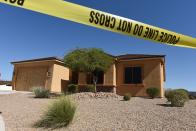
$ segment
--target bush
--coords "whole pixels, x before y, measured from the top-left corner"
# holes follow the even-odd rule
[[[60,97],[49,106],[47,112],[46,110],[45,114],[41,120],[36,123],[35,122],[35,127],[54,128],[52,129],[58,128],[65,127],[73,120],[76,109],[76,107],[74,103],[67,97],[65,96],[61,96],[63,97]]]
[[[165,92],[165,96],[170,103],[171,101],[171,99],[173,95],[173,91],[178,91],[183,92],[189,96],[189,92],[187,90],[183,89],[177,89],[173,90],[171,89],[167,89]]]
[[[170,89],[166,89],[168,90],[165,90],[165,96],[169,102],[171,102],[172,92],[174,90]]]
[[[185,91],[181,90],[173,90],[171,94],[171,99],[170,97],[171,104],[172,106],[179,107],[183,107],[186,101],[190,100],[189,99],[188,95]]]
[[[157,88],[151,87],[153,88],[148,88],[146,91],[146,92],[152,99],[158,96],[160,92],[161,91]]]
[[[189,91],[185,89],[176,89],[176,90],[185,92],[188,96],[190,99],[189,95]]]
[[[49,90],[42,87],[36,87],[31,90],[34,92],[35,96],[35,98],[49,98],[50,96],[50,91]]]
[[[84,90],[86,92],[95,92],[95,86],[93,85],[87,85]]]
[[[129,101],[131,98],[131,94],[130,93],[126,93],[123,98],[125,102],[126,101]]]
[[[68,88],[68,92],[71,93],[77,93],[78,91],[78,85],[73,84],[69,84],[67,88]]]
[[[188,90],[184,89],[176,89],[174,90],[183,91],[187,93],[187,96],[189,94]]]

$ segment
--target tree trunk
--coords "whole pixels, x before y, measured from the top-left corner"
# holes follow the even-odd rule
[[[93,80],[95,89],[95,93],[97,93],[97,78],[98,80],[97,76],[93,75]]]
[[[95,92],[96,94],[97,92],[97,87],[96,82],[94,82]]]

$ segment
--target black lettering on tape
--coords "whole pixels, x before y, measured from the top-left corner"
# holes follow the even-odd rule
[[[161,34],[158,40],[160,43],[163,37],[164,33],[165,32],[161,32]]]
[[[144,36],[142,37],[146,38],[148,34],[149,30],[148,26],[147,28],[146,26],[146,31],[144,32]]]
[[[161,32],[161,34],[158,40],[160,42],[162,42],[170,44],[176,44],[180,41],[180,37],[178,37],[175,35],[170,34],[163,32]]]
[[[100,13],[97,12],[95,16],[95,18],[96,18],[94,23],[96,24],[100,23],[99,22]]]
[[[108,16],[106,16],[105,25],[107,27],[109,27],[110,21],[110,17]]]
[[[15,0],[9,0],[11,4],[12,3],[15,3],[17,1]]]
[[[156,40],[159,33],[159,31],[149,27],[146,27],[145,30],[143,37],[146,38],[154,40]]]
[[[92,23],[93,23],[94,19],[95,12],[93,11],[90,12],[90,17],[89,22]]]
[[[18,5],[23,6],[25,0],[5,0],[6,2],[8,1],[12,4],[16,4],[15,3]]]
[[[178,37],[169,33],[163,32],[162,31],[159,37],[159,30],[151,28],[152,27],[145,27],[145,29],[143,25],[136,24],[133,26],[133,23],[125,20],[120,19],[119,22],[118,26],[116,28],[119,31],[128,33],[133,33],[133,35],[141,36],[143,33],[144,30],[144,35],[141,37],[147,38],[145,39],[158,40],[156,41],[172,44],[176,44],[180,41],[180,37]],[[116,18],[106,14],[93,11],[91,11],[89,15],[90,16],[89,21],[91,23],[98,24],[96,25],[104,26],[111,29],[115,28],[116,25]],[[16,3],[23,6],[24,0],[9,0],[11,2],[18,2]],[[133,28],[133,32],[132,32],[132,28]],[[9,1],[8,0],[4,0],[7,1]]]
[[[91,11],[89,15],[90,15],[89,22],[92,23],[102,26],[106,26],[105,27],[113,29],[115,26],[116,21],[115,17],[112,17],[108,15],[103,14],[105,13],[94,12],[96,11]]]
[[[141,35],[143,31],[143,26],[141,24],[141,26],[137,24],[135,24],[134,31],[133,30],[133,35],[136,35],[141,36]]]
[[[121,26],[122,20],[120,18],[119,26],[118,24],[117,30],[121,30]]]
[[[180,37],[178,37],[177,40],[174,41],[173,44],[177,44],[180,40]]]
[[[125,32],[126,31],[127,23],[126,21],[123,21],[122,26],[122,31]]]
[[[24,2],[24,0],[18,0],[17,4],[23,6]]]
[[[100,25],[104,25],[105,19],[105,15],[103,14],[101,14],[100,19],[100,23],[99,21]]]
[[[115,26],[116,21],[115,17],[112,17],[111,20],[110,28],[112,28],[112,30]],[[112,24],[112,22],[113,22],[113,23]]]
[[[167,43],[172,43],[172,40],[171,42],[173,35],[169,34],[168,37],[167,41],[169,42]]]
[[[130,22],[128,22],[128,24],[126,32],[130,33],[132,28],[132,23]]]
[[[125,20],[121,20],[120,18],[119,26],[118,24],[117,30],[124,32],[130,33],[132,28],[132,23]]]
[[[159,32],[160,31],[156,30],[156,35],[154,39],[155,40],[156,40],[159,34]]]

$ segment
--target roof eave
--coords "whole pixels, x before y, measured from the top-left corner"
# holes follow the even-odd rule
[[[63,60],[60,59],[55,57],[48,57],[46,58],[33,59],[29,60],[20,61],[16,61],[10,63],[14,65],[17,64],[29,63],[38,62],[43,62],[50,61],[54,61],[62,63],[64,63]]]

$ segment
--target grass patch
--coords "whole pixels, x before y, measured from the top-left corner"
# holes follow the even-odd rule
[[[60,97],[49,106],[43,117],[40,121],[36,122],[34,126],[36,127],[51,128],[53,129],[58,128],[65,127],[69,125],[73,119],[75,114],[76,109],[76,105],[70,100],[71,99],[65,96],[61,96],[63,97]]]

